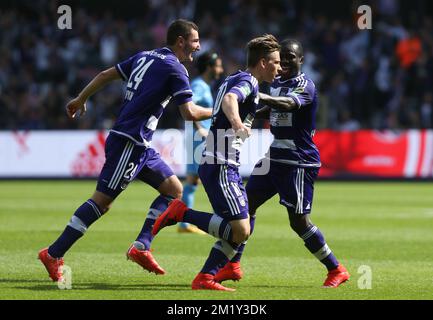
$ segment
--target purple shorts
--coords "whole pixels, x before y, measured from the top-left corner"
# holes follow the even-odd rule
[[[205,163],[200,165],[198,173],[213,208],[215,213],[223,218],[230,220],[238,220],[248,218],[248,203],[245,189],[238,171],[238,168],[232,166],[221,164],[209,164]]]
[[[128,186],[128,184],[136,178],[150,185],[157,190],[163,181],[174,174],[170,167],[163,161],[158,153],[153,149],[137,145],[133,142],[125,137],[118,135],[114,133],[110,133],[105,144],[105,155],[106,159],[98,179],[97,190],[109,196],[114,199]]]
[[[302,168],[271,161],[268,173],[264,175],[255,174],[254,169],[246,187],[248,196],[256,199],[255,203],[263,203],[278,193],[280,200],[279,202],[291,212],[297,214],[310,214],[313,200],[314,184],[320,168]],[[266,159],[263,159],[256,164],[257,169],[262,166],[262,161],[270,161]]]

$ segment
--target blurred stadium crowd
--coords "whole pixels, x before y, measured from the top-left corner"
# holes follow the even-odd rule
[[[290,36],[300,40],[306,49],[304,71],[315,81],[320,93],[320,106],[317,124],[319,128],[350,130],[365,128],[386,129],[433,128],[433,3],[427,0],[328,1],[300,0],[269,0],[265,1],[229,0],[208,1],[192,0],[124,0],[120,3],[113,1],[67,1],[20,0],[0,2],[0,130],[31,129],[101,129],[110,127],[122,100],[122,86],[112,84],[101,94],[95,95],[88,104],[88,115],[79,121],[69,121],[65,115],[64,107],[68,99],[77,94],[82,87],[101,70],[141,50],[164,46],[167,25],[173,20],[180,17],[195,21],[200,29],[202,51],[213,50],[220,54],[227,74],[244,67],[244,46],[250,38],[265,33],[271,33],[281,40]],[[373,29],[360,31],[357,27],[357,7],[362,4],[370,4],[373,14]],[[69,4],[72,9],[72,30],[59,30],[57,26],[57,7],[62,4]],[[169,108],[161,120],[159,127],[183,127],[182,121],[175,107]],[[188,66],[192,77],[196,74],[193,66]]]

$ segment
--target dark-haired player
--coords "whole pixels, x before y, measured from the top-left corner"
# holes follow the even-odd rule
[[[211,125],[211,120],[208,119],[200,121],[196,121],[192,123],[188,123],[186,127],[186,141],[190,155],[186,169],[186,182],[184,185],[182,201],[190,208],[194,207],[194,201],[195,193],[199,181],[198,172],[199,163],[201,158],[204,143]],[[207,108],[212,108],[214,99],[212,95],[211,86],[214,81],[219,79],[224,71],[221,58],[215,52],[206,52],[197,57],[196,64],[199,74],[191,83],[191,87],[193,94],[192,98],[194,103]],[[205,233],[193,225],[184,222],[179,224],[178,232]],[[192,148],[189,147],[192,144]]]
[[[166,209],[170,200],[174,198],[180,198],[182,194],[182,184],[156,151],[149,146],[160,117],[171,98],[177,104],[182,115],[187,120],[197,121],[211,117],[211,109],[197,107],[192,101],[192,94],[187,71],[181,63],[193,60],[192,54],[200,49],[198,29],[194,23],[186,20],[176,20],[169,27],[167,33],[167,47],[140,52],[126,60],[98,74],[66,107],[68,116],[72,118],[85,113],[87,99],[112,81],[121,79],[127,82],[125,97],[116,121],[106,141],[105,148],[106,161],[101,171],[95,193],[77,209],[60,237],[53,244],[39,252],[39,258],[45,266],[52,280],[57,281],[62,279],[63,256],[94,222],[107,212],[115,198],[136,178],[150,185],[159,191],[160,195],[153,201],[143,227],[136,240],[127,251],[127,257],[137,263],[150,272],[161,274],[166,273],[155,260],[150,251],[150,244],[153,238],[151,231],[156,218]]]
[[[188,208],[182,201],[173,200],[168,208],[156,221],[153,230],[154,235],[163,227],[180,222],[188,222],[219,239],[213,247],[205,264],[192,283],[192,289],[200,289],[234,291],[234,289],[224,287],[213,279],[215,275],[221,266],[225,265],[237,252],[239,245],[246,241],[250,233],[250,223],[248,211],[248,201],[239,171],[240,150],[244,141],[250,134],[251,127],[259,100],[258,93],[258,84],[265,81],[271,83],[280,69],[280,47],[274,36],[266,35],[252,40],[247,45],[248,54],[246,70],[237,72],[226,78],[219,88],[213,111],[212,124],[206,142],[204,154],[204,163],[200,164],[199,175],[214,210],[215,214],[200,212]]]
[[[280,74],[271,85],[271,97],[260,93],[261,102],[273,107],[270,111],[270,121],[271,129],[274,139],[265,158],[258,162],[247,184],[246,188],[249,202],[251,225],[254,226],[255,214],[257,209],[276,194],[280,197],[280,204],[287,208],[291,227],[304,242],[306,247],[328,270],[328,275],[323,285],[325,287],[337,287],[342,283],[348,280],[350,276],[344,266],[340,264],[327,244],[322,233],[310,220],[310,214],[312,209],[314,184],[321,165],[319,152],[312,139],[315,132],[315,119],[317,107],[317,93],[314,83],[301,70],[304,58],[302,45],[297,40],[286,40],[281,43],[281,64],[282,70]],[[239,280],[242,276],[240,265],[241,256],[245,245],[241,245],[233,259],[222,268],[215,277],[216,281],[221,282],[225,280]],[[266,174],[258,174],[264,162],[268,162],[269,170]]]

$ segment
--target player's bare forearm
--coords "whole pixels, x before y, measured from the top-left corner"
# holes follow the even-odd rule
[[[259,92],[259,98],[261,103],[269,106],[273,108],[277,109],[281,111],[290,111],[294,110],[299,109],[299,107],[296,103],[293,98],[289,97],[275,97]]]
[[[112,67],[108,69],[101,72],[91,80],[89,84],[80,92],[77,98],[84,103],[91,96],[102,88],[109,83],[113,81],[121,78],[115,67]]]
[[[180,105],[179,108],[181,114],[184,119],[184,120],[191,121],[199,121],[208,119],[212,117],[212,109],[208,108],[205,108],[197,105],[192,102],[187,102],[187,103]]]
[[[76,98],[68,102],[66,109],[67,115],[71,118],[75,118],[77,114],[80,116],[84,115],[86,112],[86,102],[89,97],[102,88],[108,83],[112,81],[121,78],[117,71],[114,67],[111,68],[103,71],[96,76],[80,93]]]
[[[196,105],[195,106],[193,109],[193,121],[199,121],[208,119],[212,117],[212,111],[210,108],[206,108]]]
[[[200,135],[200,136],[205,137],[207,137],[207,133],[208,133],[206,129],[199,123],[201,122],[195,121],[193,123]]]
[[[227,93],[224,97],[222,101],[222,106],[221,106],[224,113],[227,118],[235,131],[242,127],[243,126],[242,121],[239,114],[239,106],[236,95],[232,93]]]
[[[270,115],[271,107],[267,106],[265,106],[257,110],[255,116],[256,119],[269,119]]]

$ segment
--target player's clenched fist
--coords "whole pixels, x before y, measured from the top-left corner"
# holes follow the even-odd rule
[[[79,99],[80,98],[76,98],[72,100],[67,104],[66,109],[69,118],[75,118],[78,112],[79,112],[78,116],[83,116],[86,112],[86,103]]]
[[[238,125],[240,126],[233,126],[232,128],[234,131],[236,136],[241,138],[242,140],[246,140],[250,135],[251,137],[251,128],[248,127],[243,124]]]

